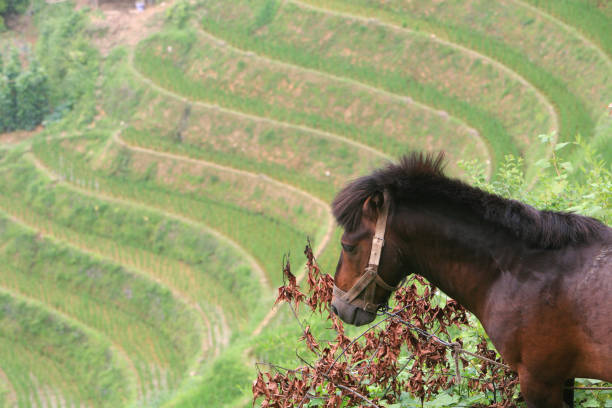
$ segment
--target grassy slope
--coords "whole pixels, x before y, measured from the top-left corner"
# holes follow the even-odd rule
[[[443,6],[433,7],[430,2],[421,1],[404,3],[399,0],[385,3],[375,2],[334,0],[324,3],[319,0],[308,0],[307,3],[363,15],[372,16],[399,26],[404,25],[416,30],[434,33],[440,37],[463,45],[496,59],[522,76],[541,91],[555,107],[559,115],[561,140],[572,140],[577,133],[589,138],[595,137],[601,148],[603,157],[612,157],[612,145],[606,142],[609,133],[595,135],[595,125],[604,112],[605,96],[612,85],[609,80],[610,72],[605,61],[592,49],[585,47],[581,41],[551,22],[508,2],[475,2],[468,7],[457,1],[445,2]],[[610,128],[597,128],[608,132]]]
[[[249,113],[307,126],[347,136],[377,148],[391,155],[398,155],[409,149],[435,150],[444,147],[451,156],[482,157],[466,128],[453,121],[440,120],[438,113],[423,110],[398,98],[393,98],[319,75],[254,59],[223,47],[190,31],[170,31],[154,35],[138,45],[135,64],[139,71],[164,87],[194,100],[203,100]]]
[[[42,386],[51,387],[53,393],[61,400],[68,402],[86,403],[98,407],[113,407],[126,403],[130,397],[129,382],[125,364],[112,349],[107,341],[76,323],[49,311],[39,303],[26,300],[0,288],[0,355],[4,371],[16,390],[19,406],[24,407],[43,403],[48,397]]]
[[[151,160],[141,153],[135,153],[123,148],[110,148],[106,155],[107,165],[101,169],[92,169],[86,156],[61,146],[61,143],[35,145],[35,153],[60,174],[78,174],[81,179],[95,181],[100,190],[113,196],[146,204],[205,224],[218,230],[242,245],[263,265],[270,279],[276,278],[276,270],[285,250],[300,251],[306,236],[318,234],[317,225],[311,222],[317,219],[316,214],[306,213],[303,206],[288,207],[277,199],[278,209],[286,209],[285,217],[273,216],[266,212],[264,208],[253,208],[228,199],[224,194],[231,196],[229,189],[241,194],[247,194],[248,188],[241,185],[240,180],[228,178],[202,169],[183,186],[180,180],[193,170],[194,166],[155,158]],[[302,229],[287,220],[300,215],[300,211],[308,215],[310,229]],[[265,188],[256,189],[249,196],[254,204],[258,196],[263,201]],[[94,137],[93,143],[100,145],[106,141]],[[279,247],[275,237],[282,237],[283,248]],[[63,157],[64,163],[70,163],[70,167],[62,167],[59,157]],[[206,191],[202,190],[201,183],[211,186]],[[142,160],[137,156],[144,156],[149,162]],[[244,180],[254,186],[251,180]],[[161,168],[170,169],[162,172]]]
[[[612,26],[609,21],[612,19],[612,3],[608,2],[602,2],[595,0],[559,0],[555,1],[535,0],[523,0],[523,1],[543,10],[577,29],[588,37],[590,41],[594,42],[612,58]]]
[[[260,28],[257,24],[270,1],[238,2],[231,8],[223,7],[223,3],[212,0],[204,3],[205,12],[202,20],[203,28],[241,48],[251,50],[302,66],[357,80],[397,94],[407,95],[459,118],[479,130],[492,146],[497,158],[519,149],[534,155],[543,154],[529,142],[533,135],[548,132],[552,123],[547,109],[538,99],[533,89],[526,87],[515,78],[480,58],[436,41],[425,34],[402,31],[371,22],[350,19],[285,3]]]
[[[138,371],[141,395],[175,387],[186,369],[186,364],[192,360],[199,348],[202,326],[195,321],[194,313],[174,298],[166,289],[138,275],[134,275],[115,265],[96,260],[75,250],[47,240],[40,240],[36,234],[2,218],[2,227],[5,239],[0,255],[2,261],[0,283],[4,287],[45,303],[81,322],[110,338],[124,350]]]
[[[337,139],[328,135],[293,126],[286,126],[261,118],[247,116],[195,104],[159,92],[137,77],[129,67],[125,53],[119,51],[112,55],[104,85],[104,110],[113,116],[130,124],[121,134],[121,138],[130,144],[214,162],[223,165],[255,173],[263,173],[270,177],[309,192],[328,202],[346,180],[365,173],[383,164],[385,155],[353,144],[343,138]],[[188,119],[182,121],[186,108],[190,113]],[[180,136],[177,137],[180,122]]]
[[[253,302],[246,297],[239,297],[242,302],[233,302],[231,293],[257,293],[258,287],[242,277],[249,274],[249,269],[233,250],[225,248],[210,235],[191,226],[165,217],[161,214],[119,203],[105,201],[91,196],[82,195],[62,185],[54,186],[49,180],[42,177],[32,165],[22,161],[9,171],[5,172],[2,184],[2,207],[21,218],[28,217],[37,223],[51,222],[61,229],[72,232],[76,242],[95,249],[97,240],[111,248],[99,248],[109,253],[116,249],[111,244],[119,245],[125,253],[124,257],[143,258],[142,263],[163,266],[163,260],[167,259],[176,265],[185,264],[186,266],[169,277],[176,287],[187,293],[192,290],[194,300],[203,295],[206,300],[224,305],[230,315],[235,315],[235,325],[246,324],[249,316],[241,310],[253,310]],[[192,274],[203,282],[196,287],[192,286]],[[9,202],[18,202],[19,206],[10,206]],[[202,293],[206,286],[211,287]]]

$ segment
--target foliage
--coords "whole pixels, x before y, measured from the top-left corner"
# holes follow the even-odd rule
[[[410,403],[432,400],[432,406],[460,405],[500,407],[515,407],[518,380],[516,374],[498,366],[500,359],[489,347],[486,339],[480,339],[476,345],[478,354],[489,359],[480,361],[474,366],[460,354],[465,340],[455,337],[459,330],[469,325],[467,312],[451,298],[441,303],[434,288],[421,277],[413,275],[405,286],[395,293],[395,307],[390,311],[384,311],[385,318],[368,328],[352,340],[346,336],[342,322],[328,310],[332,294],[333,277],[321,273],[308,245],[305,252],[307,257],[309,296],[301,292],[288,264],[283,271],[287,282],[280,288],[277,301],[290,302],[294,311],[303,303],[313,311],[321,313],[330,320],[337,337],[332,340],[317,340],[308,326],[302,326],[302,340],[315,360],[310,362],[298,355],[303,365],[292,370],[273,365],[263,365],[265,372],[260,371],[253,385],[254,402],[262,396],[261,406],[277,408],[295,406],[315,407],[380,406],[387,404],[397,407]],[[501,398],[501,402],[491,401],[496,396]],[[461,383],[457,374],[461,374],[465,382]],[[476,395],[469,395],[468,390],[476,391]]]
[[[456,345],[466,349],[474,348],[479,355],[499,362],[499,357],[490,346],[478,324],[469,329],[466,313],[459,305],[434,295],[435,290],[419,277],[413,277],[412,283],[396,292],[393,311],[382,311],[384,318],[351,340],[345,336],[343,326],[334,315],[328,316],[336,333],[336,339],[322,341],[313,335],[309,326],[302,325],[302,340],[314,358],[312,362],[300,356],[303,366],[288,369],[272,364],[260,371],[253,387],[254,399],[262,398],[261,405],[265,407],[304,406],[352,406],[357,404],[398,407],[419,405],[428,400],[427,406],[436,407],[463,405],[475,406],[512,407],[521,405],[516,374],[500,369],[486,360],[475,365],[451,352]],[[549,160],[542,160],[536,164],[540,170],[536,187],[530,185],[525,178],[522,160],[508,155],[500,166],[497,177],[488,182],[484,174],[484,164],[474,161],[462,163],[476,186],[502,196],[521,200],[541,208],[560,211],[576,211],[599,218],[608,223],[612,223],[612,175],[595,151],[579,137],[573,142],[584,159],[576,169],[571,163],[562,159],[558,153],[571,143],[554,144],[554,135],[540,135],[541,142],[552,145],[554,153]],[[279,290],[278,299],[292,304],[295,312],[301,303],[327,315],[333,282],[331,276],[321,274],[307,247],[309,295],[301,292],[288,266],[283,270],[287,281]],[[576,391],[575,400],[585,406],[602,407],[609,402],[607,394]],[[465,383],[452,381],[458,370]],[[460,366],[452,364],[452,358],[461,362]]]
[[[596,42],[608,55],[612,57],[612,41],[608,40],[612,37],[612,26],[610,23],[610,18],[612,14],[612,3],[595,0],[559,0],[555,1],[537,0],[527,0],[527,2],[557,17],[575,27],[586,34],[590,40]],[[607,16],[606,11],[611,15]]]
[[[487,55],[508,67],[534,85],[555,107],[559,120],[559,138],[564,141],[570,140],[577,132],[590,140],[594,132],[595,118],[600,116],[601,110],[591,114],[587,105],[592,99],[592,97],[568,90],[569,86],[576,82],[575,78],[565,77],[556,67],[560,64],[569,65],[567,56],[559,54],[557,62],[541,59],[539,50],[529,50],[521,49],[522,44],[509,38],[490,35],[483,31],[484,24],[475,23],[481,19],[469,19],[463,20],[451,18],[445,19],[434,13],[425,10],[431,6],[430,2],[424,1],[419,3],[423,8],[413,12],[388,9],[377,4],[385,2],[333,0],[308,0],[308,3],[338,10],[375,17],[398,26],[409,27],[415,31],[429,33]],[[609,160],[612,144],[608,143],[607,154],[604,159]],[[605,71],[597,73],[599,78],[607,78],[609,74]],[[463,9],[462,2],[453,2],[455,6]],[[577,57],[573,62],[581,62],[581,58]],[[586,85],[582,91],[586,92],[590,88]],[[497,23],[500,28],[507,28],[503,24]],[[499,12],[491,15],[497,16],[503,14]],[[452,10],[449,5],[448,10]]]
[[[275,0],[265,0],[265,1],[258,12],[255,19],[251,25],[249,29],[250,33],[253,33],[272,22],[277,12],[279,7],[279,3]]]
[[[84,10],[78,11],[74,10],[71,4],[62,3],[45,8],[37,16],[40,35],[36,47],[36,54],[41,65],[48,76],[49,96],[50,106],[64,108],[69,105],[73,110],[67,119],[78,125],[89,124],[95,116],[96,110],[96,103],[95,90],[100,67],[100,58],[98,50],[92,45],[86,34],[86,15]]]
[[[579,136],[572,142],[554,143],[554,134],[543,134],[539,136],[541,142],[550,146],[553,152],[550,159],[542,159],[535,164],[539,169],[535,186],[528,182],[524,173],[522,159],[511,155],[507,155],[498,172],[498,177],[491,182],[486,181],[483,166],[475,161],[465,161],[461,164],[476,186],[504,197],[523,201],[541,209],[560,211],[572,211],[600,219],[607,224],[612,224],[612,173],[610,168],[593,146],[587,143]],[[575,147],[570,157],[582,157],[581,162],[575,163],[564,159],[561,153],[570,146]]]
[[[30,62],[29,70],[23,72],[15,81],[16,97],[16,118],[19,128],[30,130],[34,128],[41,123],[48,109],[48,95],[49,91],[46,74],[40,68],[38,63],[35,59]]]
[[[39,303],[27,300],[2,289],[0,293],[0,357],[3,363],[3,370],[12,378],[18,379],[17,395],[19,406],[32,406],[32,399],[39,402],[34,405],[45,405],[38,400],[46,397],[36,385],[39,381],[52,384],[67,401],[87,401],[96,407],[116,407],[126,402],[127,374],[125,364],[112,348],[108,340],[104,339],[77,323],[48,310]],[[76,382],[80,384],[79,388],[71,386]]]
[[[5,26],[4,22],[6,17],[12,14],[20,14],[24,13],[29,5],[30,0],[0,0],[0,32],[4,30]]]
[[[178,29],[184,28],[191,17],[192,10],[191,6],[187,0],[181,0],[172,5],[166,12],[166,21],[171,25]]]
[[[11,86],[8,80],[4,75],[0,75],[0,112],[2,112],[2,115],[0,115],[0,132],[13,128],[13,121],[15,116],[12,110],[14,106],[13,101],[11,95]]]
[[[21,63],[19,54],[16,49],[12,49],[11,57],[4,70],[0,70],[0,106],[3,113],[0,123],[0,132],[23,129],[30,130],[41,123],[48,108],[48,96],[47,75],[41,68],[36,58],[31,55],[28,67],[24,68]]]

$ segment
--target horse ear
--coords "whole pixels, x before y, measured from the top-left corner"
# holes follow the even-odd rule
[[[384,195],[380,191],[369,196],[364,202],[362,210],[362,214],[368,219],[373,220],[371,221],[376,221],[382,208],[384,201]]]

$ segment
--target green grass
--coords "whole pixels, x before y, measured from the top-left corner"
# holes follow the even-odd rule
[[[203,328],[196,320],[194,312],[173,298],[167,289],[138,275],[129,272],[119,266],[103,262],[65,246],[60,245],[46,239],[39,239],[35,233],[18,226],[4,218],[0,218],[0,228],[5,238],[0,254],[1,267],[0,285],[13,291],[41,301],[110,338],[124,350],[138,371],[141,396],[177,386],[189,363],[198,351]],[[154,383],[162,384],[156,389]]]
[[[612,26],[611,22],[612,18],[612,3],[593,0],[560,0],[554,1],[532,0],[523,0],[532,5],[543,10],[570,25],[574,27],[589,38],[589,40],[595,43],[610,57],[612,57]]]
[[[352,20],[307,9],[291,4],[284,4],[264,28],[253,34],[248,28],[248,22],[256,18],[258,11],[264,9],[267,3],[263,0],[255,2],[238,1],[232,8],[224,7],[222,2],[210,1],[204,3],[205,12],[202,21],[204,29],[243,49],[251,50],[287,62],[357,80],[397,94],[407,95],[459,118],[479,130],[492,146],[498,158],[509,152],[516,152],[515,145],[523,152],[535,156],[539,153],[529,141],[537,134],[547,132],[552,122],[546,107],[538,100],[536,94],[513,77],[476,57],[433,40],[424,33],[414,34],[395,30],[382,25]]]
[[[409,5],[397,2],[375,3],[360,0],[349,3],[343,0],[332,0],[323,3],[319,0],[307,0],[307,3],[377,18],[395,25],[408,27],[418,31],[429,32],[492,57],[512,69],[540,90],[554,106],[559,115],[560,140],[572,140],[577,133],[589,138],[593,137],[595,122],[604,112],[606,89],[612,87],[609,70],[595,53],[578,44],[578,40],[555,26],[547,23],[533,24],[535,17],[523,9],[516,7],[506,11],[495,10],[497,3],[489,2],[469,10],[479,10],[480,14],[476,18],[459,2],[445,2],[443,7],[431,9],[425,15],[425,10],[431,3],[413,2]],[[612,145],[602,152],[602,157],[612,157]],[[554,41],[554,47],[546,47],[543,43],[545,41]],[[537,49],[545,50],[546,57],[537,53]],[[499,15],[507,17],[508,21],[502,19]],[[552,53],[553,48],[559,52]]]
[[[52,240],[0,217],[0,287],[40,301],[34,314],[19,312],[17,325],[4,321],[3,293],[0,289],[0,334],[25,325],[25,335],[9,338],[0,335],[0,366],[13,387],[0,382],[0,406],[8,400],[8,390],[14,388],[21,406],[54,404],[52,393],[71,405],[195,407],[247,405],[256,361],[268,361],[291,367],[301,364],[296,357],[301,329],[286,306],[256,339],[249,335],[272,304],[270,288],[261,287],[246,254],[255,258],[274,287],[281,283],[281,256],[290,251],[294,272],[299,273],[307,234],[319,242],[326,220],[318,205],[261,177],[238,176],[195,163],[124,148],[108,139],[115,129],[125,128],[120,137],[129,144],[209,161],[263,175],[300,188],[328,202],[348,179],[368,172],[383,160],[368,150],[316,132],[266,121],[265,117],[333,133],[397,156],[411,149],[448,150],[452,164],[457,158],[486,160],[489,152],[476,144],[465,124],[477,129],[488,141],[494,162],[507,152],[522,153],[533,163],[544,152],[530,142],[553,123],[532,91],[493,66],[431,40],[430,34],[470,47],[505,64],[542,92],[560,114],[561,138],[571,139],[578,132],[605,147],[612,123],[602,116],[602,105],[612,85],[597,56],[570,33],[522,8],[475,0],[477,15],[468,13],[464,3],[451,0],[438,9],[430,2],[307,0],[312,4],[358,14],[419,31],[416,35],[373,20],[363,22],[310,10],[290,2],[270,0],[236,1],[231,8],[221,1],[206,0],[196,4],[181,3],[203,29],[247,52],[238,51],[194,28],[182,31],[165,28],[136,47],[134,72],[129,68],[126,50],[115,50],[102,60],[91,44],[85,12],[70,13],[67,3],[54,10],[41,4],[41,59],[52,77],[54,103],[74,102],[74,110],[63,119],[50,123],[23,158],[27,143],[0,151],[0,209]],[[561,0],[545,10],[604,42],[608,28],[590,0]],[[318,259],[323,271],[333,273],[338,259],[339,229]],[[250,114],[243,116],[169,96],[137,77],[139,72],[160,86],[187,98]],[[317,317],[302,309],[300,318],[326,339],[333,335]],[[197,332],[213,338],[204,360],[195,361],[200,345]],[[64,180],[52,181],[32,164],[33,156]],[[220,232],[244,248],[244,253],[205,231],[206,226]],[[397,98],[354,84],[354,80],[405,96]],[[250,51],[298,66],[294,68],[250,55]],[[409,97],[448,113],[431,112],[410,101]],[[207,318],[201,324],[191,307],[197,307]],[[66,317],[46,319],[52,307]],[[91,131],[85,129],[97,112],[101,112]],[[100,394],[100,383],[113,392]],[[59,325],[65,340],[52,328]],[[527,0],[541,8],[540,0]]]
[[[255,372],[246,352],[246,346],[243,342],[227,349],[208,366],[201,374],[194,378],[164,406],[170,408],[229,407],[250,405],[239,402],[250,402],[249,396]]]
[[[15,388],[19,407],[26,407],[45,403],[47,398],[42,387],[50,387],[59,398],[69,403],[83,403],[98,407],[114,407],[125,404],[130,398],[129,375],[126,370],[125,364],[111,347],[108,341],[74,322],[47,311],[41,304],[26,300],[0,288],[0,359],[3,370]]]
[[[189,218],[218,230],[241,245],[256,259],[262,264],[270,280],[274,282],[284,253],[300,251],[307,236],[312,235],[314,239],[320,234],[321,220],[304,217],[314,229],[300,230],[290,222],[278,216],[274,217],[259,209],[244,207],[223,197],[233,185],[216,187],[214,184],[222,185],[222,179],[218,177],[212,180],[204,169],[202,180],[213,184],[210,190],[203,192],[199,190],[182,190],[174,179],[167,180],[168,174],[161,174],[150,178],[134,169],[137,156],[142,154],[122,148],[109,152],[108,165],[103,171],[93,169],[77,154],[61,147],[59,143],[41,144],[33,147],[37,155],[60,174],[77,174],[83,180],[96,180],[99,189],[113,196],[144,203]],[[289,210],[288,217],[297,217],[298,208]],[[70,163],[70,168],[62,167],[59,157],[63,157],[64,163]],[[155,158],[155,162],[160,166],[164,165],[164,160]],[[166,168],[185,164],[169,163]],[[72,180],[69,175],[68,180],[78,185],[79,181]],[[237,189],[238,194],[246,189]],[[259,200],[268,200],[263,195]],[[93,188],[92,184],[88,182],[88,188]],[[213,194],[217,187],[218,194]]]
[[[188,98],[215,103],[236,110],[340,134],[370,145],[391,155],[399,155],[411,149],[435,150],[443,148],[449,152],[449,156],[460,156],[485,158],[486,154],[468,133],[468,129],[453,120],[441,120],[438,114],[385,95],[356,87],[352,84],[254,59],[223,47],[190,31],[169,31],[155,35],[140,43],[136,51],[135,64],[139,71],[162,86]],[[240,69],[242,61],[245,69]]]
[[[214,162],[231,167],[265,175],[309,192],[329,202],[346,181],[368,172],[384,163],[385,159],[368,150],[346,142],[294,127],[279,126],[272,123],[191,104],[191,113],[182,130],[180,141],[176,136],[176,128],[187,105],[184,101],[161,94],[137,79],[126,65],[126,56],[120,51],[111,56],[113,62],[105,78],[104,91],[104,109],[118,120],[125,120],[130,125],[121,133],[121,138],[130,144]]]
[[[222,305],[229,316],[233,317],[231,324],[236,327],[246,324],[258,301],[257,294],[260,290],[256,282],[250,278],[250,269],[234,250],[222,245],[213,237],[195,228],[173,220],[169,220],[157,213],[126,205],[113,203],[80,194],[64,186],[54,186],[37,172],[30,164],[20,161],[3,175],[0,207],[34,226],[39,225],[52,231],[75,245],[102,251],[105,256],[114,257],[118,262],[142,266],[150,273],[171,272],[169,276],[160,275],[155,278],[166,280],[196,301],[202,297],[206,302]]]

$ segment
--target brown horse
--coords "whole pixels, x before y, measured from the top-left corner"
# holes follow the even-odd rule
[[[385,168],[351,182],[336,197],[333,204],[334,215],[344,230],[341,253],[336,272],[332,310],[349,324],[362,325],[375,320],[377,308],[386,304],[391,292],[409,272],[419,273],[477,316],[497,349],[509,365],[518,372],[522,393],[529,407],[562,407],[564,398],[572,406],[573,392],[564,390],[564,384],[572,384],[576,376],[612,381],[612,229],[594,219],[574,214],[537,210],[528,205],[496,196],[444,176],[442,169],[442,154],[436,157],[412,154]]]

